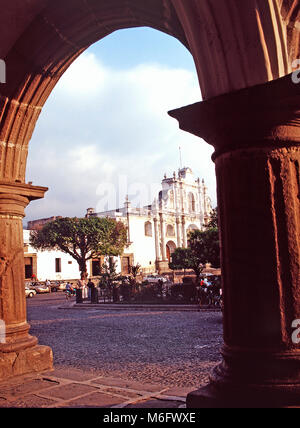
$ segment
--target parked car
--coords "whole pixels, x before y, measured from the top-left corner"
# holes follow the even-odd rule
[[[31,298],[35,296],[37,294],[35,290],[30,288],[31,287],[25,286],[25,294],[26,298]]]
[[[45,285],[34,283],[36,284],[34,284],[30,287],[37,292],[36,293],[40,294],[45,293],[50,293],[50,287]]]
[[[51,289],[52,292],[65,291],[66,287],[66,283],[64,282],[55,281],[51,281],[50,285]]]
[[[144,277],[144,281],[146,281],[150,283],[158,283],[160,281],[164,282],[163,283],[167,282],[167,279],[164,277],[156,275],[151,274],[149,275],[148,275]]]

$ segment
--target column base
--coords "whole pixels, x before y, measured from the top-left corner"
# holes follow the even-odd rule
[[[255,387],[242,389],[228,388],[222,390],[216,387],[212,383],[188,394],[187,399],[187,408],[300,408],[300,385],[295,386],[287,385],[277,386]]]
[[[156,261],[156,269],[157,269],[159,274],[161,274],[165,272],[169,272],[170,270],[169,265],[169,261],[167,260],[163,260],[165,261]]]
[[[1,382],[13,377],[36,372],[41,372],[47,370],[51,370],[53,367],[53,356],[51,348],[47,346],[37,345],[32,347],[13,352],[0,352],[0,382]]]
[[[300,407],[300,353],[298,350],[292,351],[270,352],[247,349],[243,350],[239,349],[233,349],[225,345],[222,350],[223,361],[213,369],[210,375],[210,383],[206,386],[196,391],[190,393],[187,398],[187,408],[273,408]]]

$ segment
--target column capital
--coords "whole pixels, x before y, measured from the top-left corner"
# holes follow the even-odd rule
[[[24,211],[29,202],[28,198],[22,196],[11,194],[4,194],[0,193],[0,219],[3,218],[11,219],[23,217],[25,216],[25,212]]]
[[[222,153],[254,147],[273,147],[292,146],[300,144],[300,84],[293,83],[291,74],[282,78],[264,84],[251,87],[213,98],[174,110],[170,111],[169,115],[178,120],[180,129],[187,131],[206,140],[209,144],[213,145],[216,151],[213,155],[213,160]]]
[[[0,181],[0,218],[8,218],[12,219],[15,217],[19,218],[25,216],[24,210],[31,200],[43,198],[45,193],[48,189],[43,187],[33,186],[29,184],[15,183],[10,182],[6,181]]]
[[[15,182],[0,180],[0,194],[4,194],[17,195],[25,197],[30,201],[40,199],[44,197],[44,195],[48,189],[47,187],[37,186],[32,186],[34,185],[19,182]]]

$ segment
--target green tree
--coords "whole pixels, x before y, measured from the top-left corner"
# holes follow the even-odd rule
[[[199,245],[197,248],[194,246],[189,246],[189,248],[177,248],[172,254],[172,261],[169,265],[170,269],[174,270],[183,269],[185,274],[185,269],[189,269],[193,270],[196,276],[196,282],[199,282],[200,275],[204,268],[205,267],[206,259],[205,260],[202,258],[202,254],[199,250]]]
[[[211,263],[212,267],[219,268],[221,263],[220,262],[220,249],[219,232],[218,228],[210,228],[204,231],[204,237],[206,248],[207,259],[207,263]]]
[[[123,223],[115,221],[114,219],[106,218],[91,217],[89,218],[61,218],[52,222],[47,223],[42,229],[31,233],[30,242],[35,249],[44,250],[50,250],[57,249],[68,254],[77,261],[81,273],[81,277],[87,277],[87,271],[86,262],[90,259],[101,255],[112,256],[117,256],[123,253],[125,247],[127,242],[127,230]]]
[[[205,227],[205,234],[204,238],[206,242],[206,247],[207,253],[208,263],[215,267],[220,267],[220,243],[219,238],[218,215],[218,206],[212,210],[210,216],[210,220]]]
[[[131,273],[133,278],[130,281],[131,286],[133,287],[133,291],[136,292],[138,289],[137,283],[137,279],[136,279],[141,269],[141,265],[138,263],[135,265],[130,266],[130,273]]]
[[[172,254],[172,260],[169,264],[170,269],[175,270],[180,270],[184,269],[184,273],[186,269],[192,269],[191,264],[191,257],[190,250],[187,248],[180,248],[180,247],[175,249],[175,250]]]
[[[198,263],[204,267],[206,263],[209,263],[216,268],[220,266],[220,252],[219,233],[218,228],[209,228],[203,231],[197,230],[191,231],[189,235],[189,247],[191,250],[196,264]]]
[[[188,248],[177,248],[172,255],[172,262],[168,264],[172,270],[183,269],[189,269],[193,270],[196,276],[196,283],[199,283],[200,276],[207,263],[211,263],[215,267],[220,267],[220,257],[219,234],[217,228],[210,228],[204,231],[194,230],[189,233],[189,244]]]
[[[108,287],[110,290],[113,285],[114,281],[116,281],[118,277],[117,270],[117,262],[112,256],[108,256],[110,257],[107,257],[103,265],[102,266],[103,272],[101,276],[101,282],[104,287]]]
[[[217,207],[211,212],[210,220],[203,231],[195,230],[189,232],[188,239],[188,248],[177,248],[172,255],[172,262],[168,264],[172,270],[181,269],[192,269],[196,276],[197,283],[199,282],[200,276],[207,263],[211,263],[212,266],[217,268],[220,267],[220,248],[218,224],[218,210]]]
[[[211,210],[210,217],[209,221],[205,227],[207,229],[217,229],[218,227],[218,207],[217,207]]]
[[[140,272],[141,266],[138,262],[136,265],[134,265],[130,266],[130,272],[132,275],[134,279],[135,281],[136,279],[136,278],[139,272]]]

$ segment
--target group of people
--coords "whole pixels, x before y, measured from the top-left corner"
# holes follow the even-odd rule
[[[222,300],[222,290],[220,280],[220,278],[212,277],[213,281],[206,277],[202,277],[199,285],[197,288],[197,299],[200,304],[205,304],[221,306]]]
[[[188,301],[192,300],[201,303],[199,304],[221,305],[222,297],[221,287],[219,278],[212,277],[211,279],[203,276],[197,286],[192,283],[179,287],[178,291],[179,293],[181,289],[184,293],[184,299]],[[77,280],[77,284],[73,285],[69,282],[67,282],[65,290],[67,299],[76,294],[76,289],[80,289],[82,292],[82,299],[93,300],[91,299],[96,297],[91,293],[99,287],[102,291],[103,285],[101,281],[96,285],[91,278],[84,278]],[[131,284],[127,281],[123,280],[119,286],[112,286],[110,290],[111,297],[114,302],[118,302],[120,298],[124,301],[130,301],[132,290]],[[156,285],[155,289],[157,297],[159,295],[161,298],[166,299],[168,293],[173,294],[160,280]],[[104,298],[105,299],[106,294],[103,294]],[[176,290],[174,288],[175,294],[176,294]]]
[[[88,280],[84,278],[77,280],[77,288],[82,290],[82,298],[84,299],[89,298],[87,299],[91,299],[92,288],[93,289],[97,288],[96,287],[95,283],[93,282],[91,278]]]
[[[82,291],[82,297],[85,298],[91,298],[91,289],[95,287],[95,285],[90,278],[89,281],[88,281],[84,279],[78,279],[76,285],[72,284],[68,281],[65,287],[66,299],[68,299],[72,296],[76,296],[76,289],[81,289]]]

